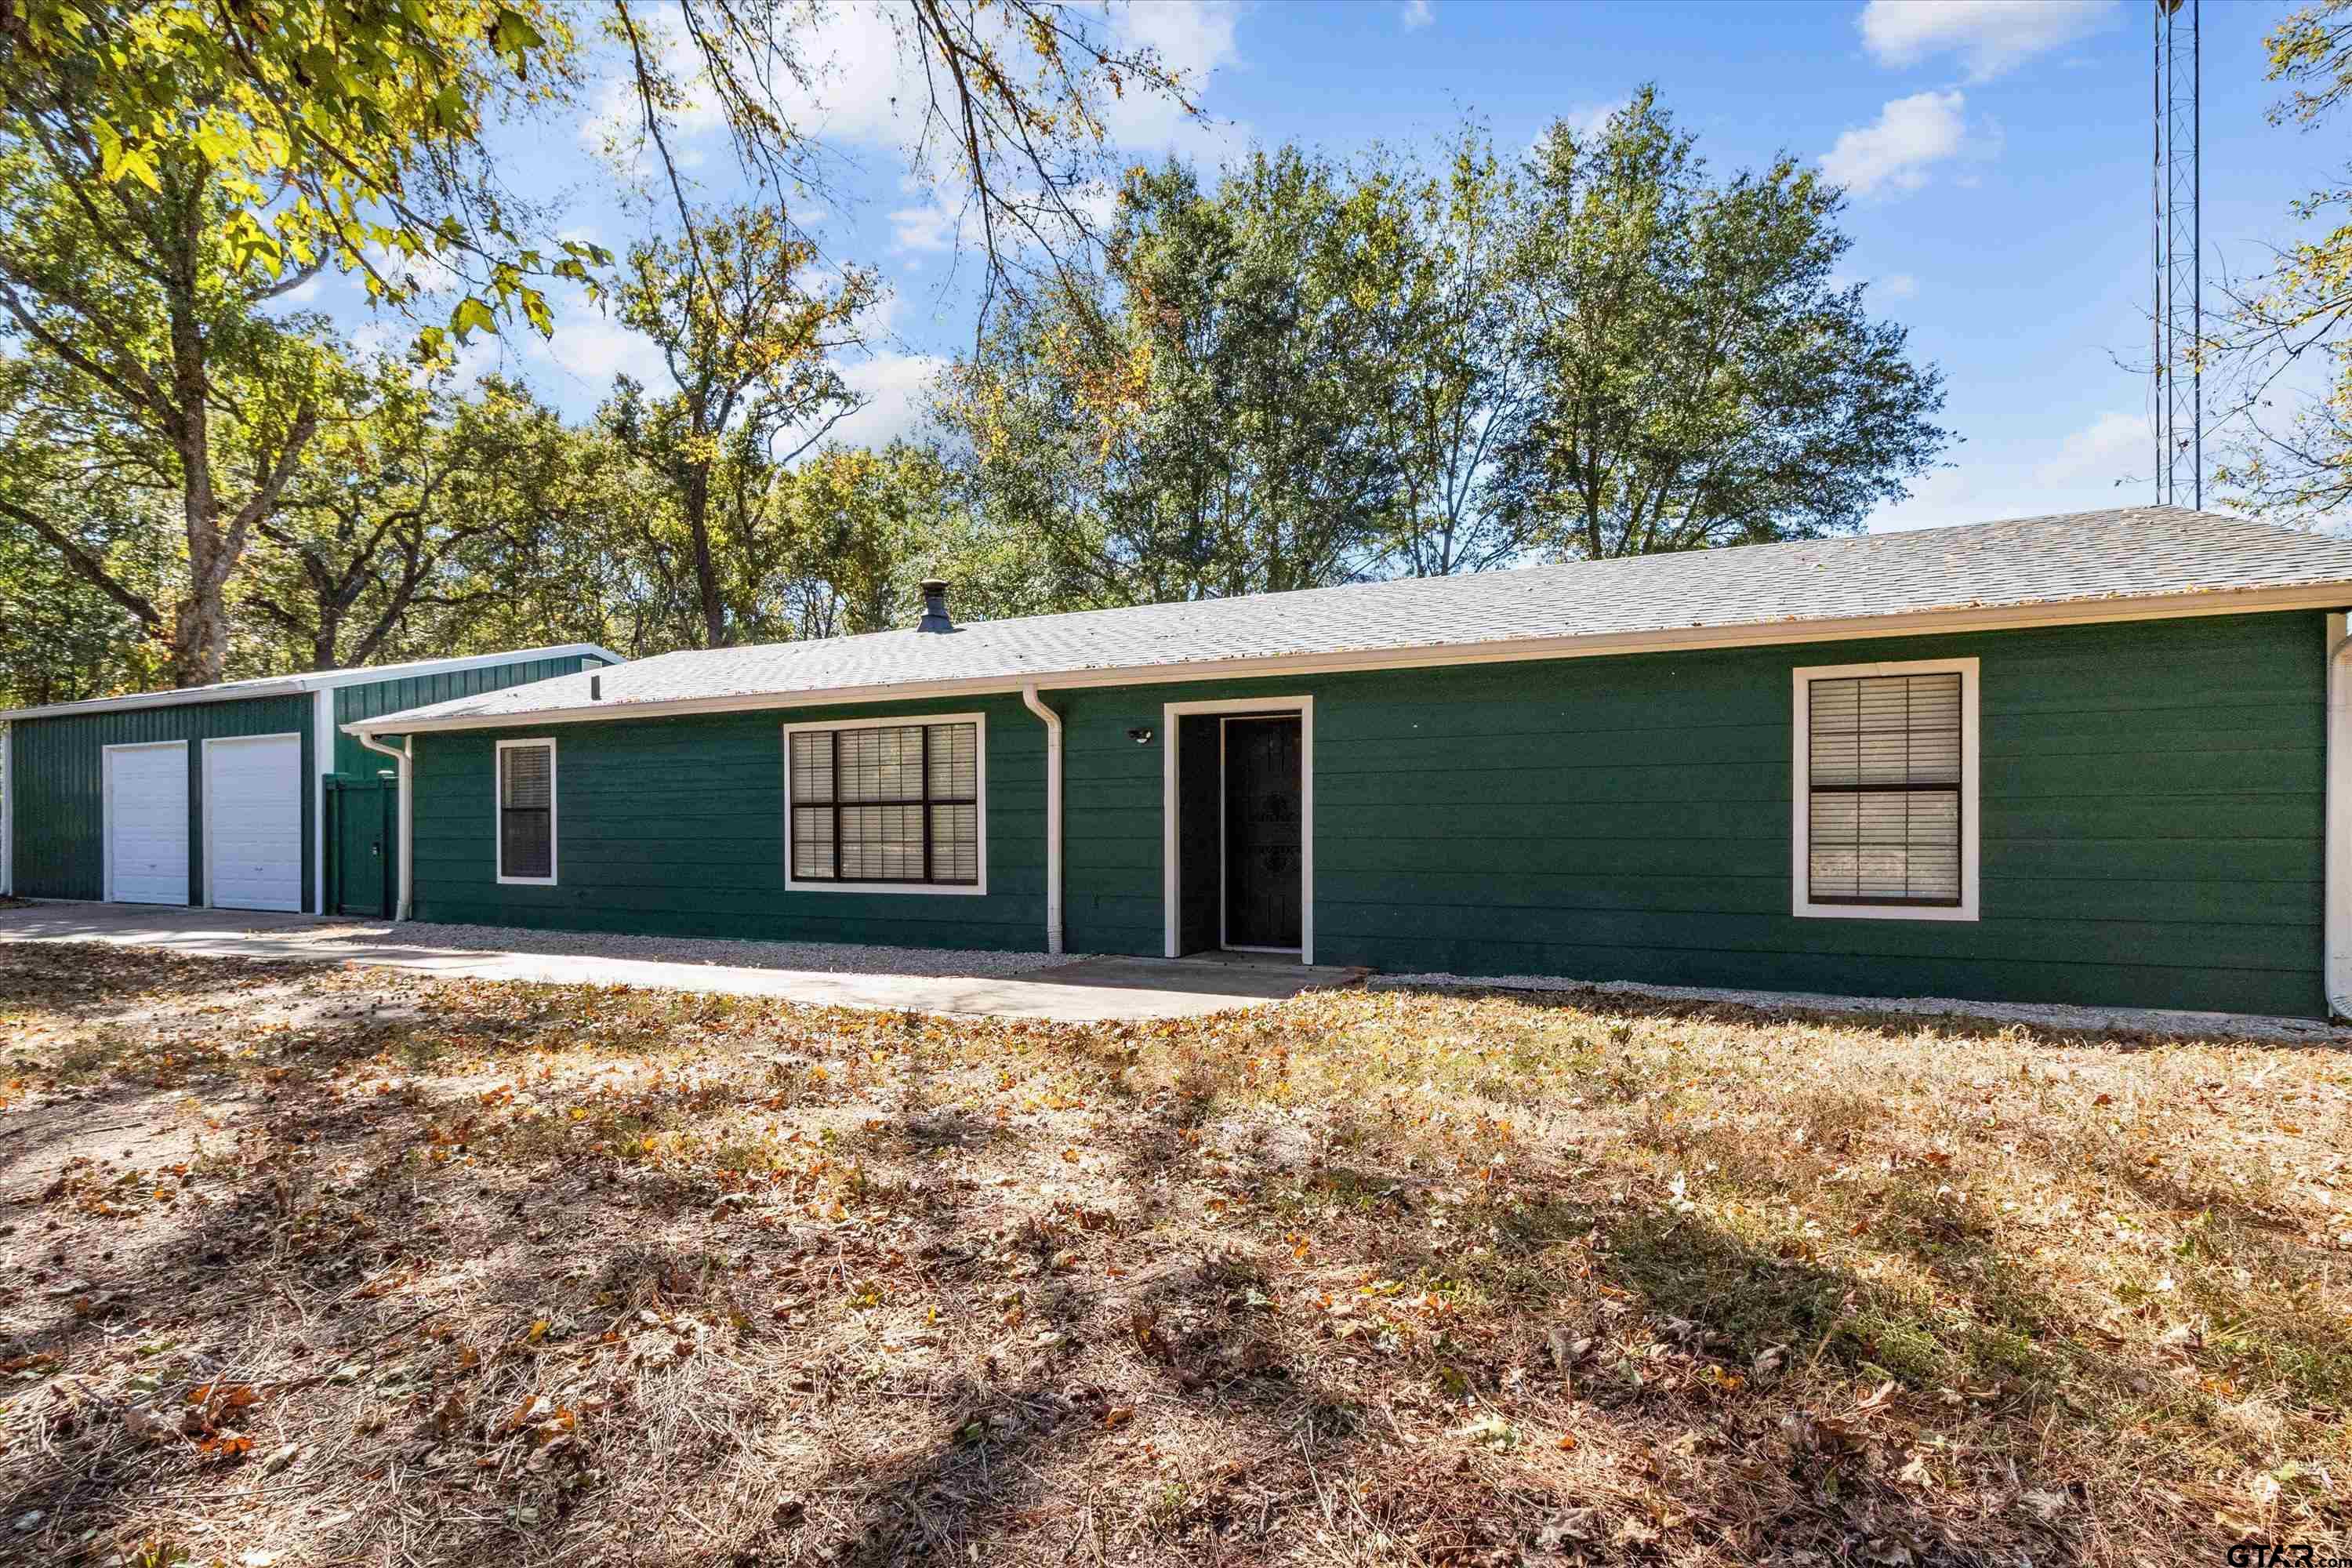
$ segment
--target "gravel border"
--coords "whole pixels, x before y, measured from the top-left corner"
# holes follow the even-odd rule
[[[1966,1017],[2074,1032],[2120,1032],[2167,1038],[2246,1039],[2268,1042],[2352,1046],[2352,1029],[2309,1019],[2179,1010],[2095,1007],[2057,1004],[2013,1004],[1934,997],[1874,998],[1827,994],[1674,986],[1619,981],[1595,982],[1558,975],[1465,976],[1444,973],[1370,976],[1366,985],[1376,988],[1445,987],[1557,993],[1598,993],[1604,995],[1730,1004],[1770,1011],[1831,1012]]]
[[[994,977],[1025,974],[1076,961],[1079,956],[1027,951],[948,950],[846,943],[786,942],[722,938],[688,938],[415,922],[352,922],[268,933],[320,948],[324,955],[362,955],[354,950],[399,948],[617,959],[673,963],[839,973],[902,974],[929,978]]]

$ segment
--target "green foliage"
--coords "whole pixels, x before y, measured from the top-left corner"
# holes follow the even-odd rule
[[[1517,315],[1537,402],[1530,426],[1504,453],[1499,484],[1542,545],[1558,555],[1595,558],[1816,536],[1858,530],[1874,507],[1899,500],[1949,437],[1930,421],[1944,402],[1939,374],[1909,363],[1904,328],[1867,317],[1862,285],[1838,285],[1833,273],[1850,241],[1834,226],[1843,194],[1788,157],[1716,184],[1694,145],[1646,89],[1593,134],[1557,122],[1531,155],[1513,267]]]
[[[556,275],[589,284],[603,254],[586,244],[532,248],[485,183],[468,177],[487,113],[545,103],[568,89],[572,64],[572,26],[541,0],[409,0],[395,7],[348,0],[124,0],[107,5],[31,0],[0,20],[9,47],[0,57],[0,108],[7,141],[61,184],[128,213],[142,199],[168,204],[203,187],[218,205],[210,223],[235,276],[281,279],[330,263],[362,276],[372,295],[399,304],[413,293],[378,258],[436,256],[459,270],[470,286],[451,313],[448,329],[462,338],[509,310],[544,319],[537,279]]]
[[[1288,147],[1256,156],[1210,188],[1181,164],[1134,172],[1124,185],[1106,275],[1068,283],[1012,312],[957,374],[941,410],[967,444],[974,489],[992,514],[1040,534],[1061,600],[1122,603],[1297,588],[1342,579],[1371,568],[1401,486],[1399,457],[1382,425],[1410,337],[1402,302],[1410,216],[1396,183],[1378,170],[1358,175]]]
[[[11,681],[23,691],[59,692],[582,639],[646,652],[876,630],[912,622],[923,575],[949,576],[963,618],[1486,569],[1535,557],[1685,548],[1848,529],[1923,469],[1940,443],[1937,376],[1907,362],[1901,329],[1866,318],[1858,289],[1832,288],[1839,195],[1786,161],[1719,184],[1647,93],[1593,137],[1559,128],[1515,172],[1468,128],[1427,168],[1379,148],[1349,163],[1282,147],[1211,176],[1175,163],[1126,172],[1097,267],[1034,233],[1018,243],[1034,267],[940,390],[945,443],[856,451],[827,441],[856,401],[835,363],[862,342],[878,289],[870,272],[824,262],[778,205],[678,212],[675,236],[634,246],[612,279],[593,247],[539,251],[479,163],[481,129],[495,114],[572,100],[578,10],[538,0],[428,0],[394,11],[271,1],[226,14],[182,4],[0,15],[0,550],[12,564]],[[1012,74],[979,5],[926,0],[898,19],[912,57],[988,68],[956,89],[977,139],[954,154],[967,182],[989,181],[1043,149],[1101,150],[1095,94],[1126,81],[1181,96],[1181,83],[1025,0],[1011,6],[1034,78]],[[455,383],[455,344],[516,317],[549,328],[540,280],[583,282],[663,355],[658,386],[621,380],[589,426],[572,428],[519,385]],[[737,73],[738,45],[764,37],[790,77],[798,21],[695,0],[675,17],[747,157],[789,173],[803,154],[771,89]],[[446,321],[422,328],[408,357],[365,363],[284,296],[329,266],[357,273],[388,308],[415,307],[411,265],[431,260],[464,280]],[[697,89],[616,0],[606,30],[629,50],[650,139]],[[977,191],[996,279],[1010,277],[994,226],[1070,201],[1067,183],[1023,197]]]
[[[775,498],[780,534],[786,542],[784,571],[769,590],[782,616],[769,615],[772,634],[798,637],[849,635],[909,626],[921,612],[920,582],[934,575],[953,581],[953,614],[960,619],[992,619],[1056,607],[1041,592],[1033,537],[1021,530],[988,528],[959,492],[958,481],[934,450],[899,440],[878,452],[829,445],[782,478]]]
[[[759,628],[762,584],[782,568],[782,543],[770,526],[769,488],[781,465],[807,450],[857,404],[828,356],[860,341],[862,317],[877,297],[874,276],[853,268],[814,291],[805,282],[818,258],[814,246],[795,236],[780,208],[761,207],[693,217],[681,239],[633,247],[617,295],[618,317],[659,347],[672,386],[651,395],[625,380],[617,388],[605,422],[628,452],[667,489],[673,507],[648,516],[647,548],[678,562],[677,574],[691,578],[694,613],[678,628],[691,646],[723,647]]]
[[[141,637],[134,618],[67,565],[45,541],[0,516],[0,708],[69,701],[152,683],[160,672],[159,647]]]
[[[262,309],[331,264],[364,274],[371,294],[397,305],[410,290],[376,266],[376,255],[443,257],[474,285],[450,322],[459,337],[491,321],[493,304],[545,319],[530,277],[551,270],[587,283],[593,247],[577,247],[553,266],[520,246],[488,186],[468,175],[486,110],[537,97],[532,74],[562,69],[568,34],[554,20],[495,1],[424,0],[393,8],[321,0],[225,7],[165,0],[89,8],[41,0],[0,16],[0,332],[24,358],[9,426],[10,456],[50,481],[15,497],[8,515],[171,650],[172,679],[184,686],[222,679],[233,657],[230,587],[348,374],[310,321],[276,320]],[[116,575],[91,540],[78,536],[66,487],[75,478],[176,494],[179,560],[165,599]]]
[[[1850,531],[1929,467],[1948,436],[1931,421],[1943,402],[1939,374],[1912,363],[1902,327],[1869,318],[1859,286],[1836,286],[1841,195],[1788,159],[1719,183],[1647,91],[1595,134],[1558,124],[1516,175],[1467,128],[1429,174],[1382,151],[1345,168],[1290,148],[1258,155],[1210,187],[1185,167],[1135,172],[1124,185],[1107,268],[1026,300],[955,370],[942,405],[973,491],[990,516],[1039,534],[1055,596],[1064,603],[1123,603],[1302,587],[1397,573],[1444,574],[1528,561],[1670,551]]]
[[[1412,575],[1443,575],[1507,564],[1521,557],[1534,542],[1525,510],[1506,506],[1497,489],[1499,458],[1523,431],[1534,406],[1527,356],[1517,351],[1513,248],[1522,197],[1518,182],[1480,132],[1465,125],[1435,174],[1422,177],[1411,190],[1402,307],[1407,345],[1398,360],[1389,442],[1398,459],[1400,488],[1389,529],[1384,565]]]
[[[803,448],[845,399],[822,362],[824,334],[871,299],[871,280],[853,270],[831,297],[749,319],[811,258],[774,214],[720,218],[707,247],[668,158],[663,126],[692,98],[714,97],[750,173],[774,190],[810,170],[793,94],[811,79],[800,46],[814,10],[691,0],[675,9],[693,68],[676,75],[624,0],[258,0],[225,6],[209,0],[34,1],[0,8],[0,352],[21,359],[5,414],[11,475],[0,514],[169,653],[170,678],[184,685],[219,679],[257,644],[248,616],[300,646],[299,662],[331,662],[393,647],[417,613],[457,605],[430,582],[451,563],[425,542],[415,493],[433,488],[439,438],[318,340],[320,322],[274,321],[266,308],[329,267],[357,276],[374,301],[412,313],[424,304],[411,273],[446,269],[460,281],[446,321],[418,328],[420,359],[445,363],[458,343],[516,320],[551,331],[544,281],[564,279],[598,298],[610,257],[586,242],[533,239],[543,216],[512,202],[484,154],[484,129],[499,118],[582,107],[574,37],[598,21],[627,49],[626,76],[678,197],[686,252],[647,247],[631,278],[653,307],[637,321],[697,369],[649,426],[667,449],[632,455],[682,489],[703,642],[736,636],[709,508],[713,479],[736,488],[740,576],[756,581],[761,555],[754,508],[775,458],[762,442],[800,417]],[[952,169],[983,212],[992,279],[1012,265],[997,223],[1017,212],[1049,260],[1057,243],[1034,219],[1058,211],[1065,234],[1105,149],[1100,104],[1130,89],[1182,99],[1182,82],[1149,51],[1112,47],[1087,21],[1043,0],[924,0],[891,19],[901,54],[953,83],[929,105],[920,163],[930,168],[929,132],[954,129]],[[339,507],[316,485],[297,518],[279,508],[321,429],[357,479]],[[608,600],[657,644],[672,635],[645,617],[663,585],[639,551]],[[134,517],[177,535],[132,552],[163,563],[143,576],[121,569],[119,529]],[[719,405],[753,386],[761,401],[740,420]],[[577,557],[593,578],[614,558],[609,551]]]

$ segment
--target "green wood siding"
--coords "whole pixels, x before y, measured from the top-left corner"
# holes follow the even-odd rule
[[[103,749],[109,745],[179,741],[188,742],[191,900],[200,902],[204,887],[202,740],[298,731],[300,737],[303,777],[315,778],[313,700],[305,695],[184,705],[16,721],[14,727],[14,773],[18,795],[13,812],[16,891],[26,897],[96,900],[103,898]],[[314,896],[315,790],[302,789],[303,908],[310,910]]]
[[[821,709],[422,735],[415,738],[414,911],[421,920],[688,935],[1016,949],[1040,945],[1044,922],[1044,730],[1014,698],[863,709]],[[987,893],[784,891],[783,725],[790,721],[970,711],[985,714]],[[500,885],[495,879],[493,752],[497,738],[551,737],[557,742],[557,886]]]
[[[556,676],[576,673],[583,668],[583,658],[575,656],[556,658],[523,660],[434,675],[423,675],[331,689],[336,750],[330,773],[373,779],[379,769],[390,766],[390,760],[369,751],[341,729],[347,723],[425,705],[527,684]]]
[[[2203,1008],[2311,1016],[2322,1013],[2325,618],[2299,613],[1234,682],[1154,685],[1049,694],[1066,721],[1066,925],[1070,951],[1156,954],[1161,948],[1161,703],[1256,695],[1315,697],[1316,959],[1399,971],[1551,974],[1672,984]],[[560,742],[561,888],[499,888],[491,874],[490,734],[418,738],[416,899],[423,918],[767,937],[1013,947],[1042,944],[1042,725],[1011,700],[542,727]],[[1967,656],[1981,658],[1982,919],[1974,922],[1800,919],[1790,915],[1791,668]],[[982,899],[783,893],[780,725],[787,719],[980,708],[989,712],[991,893]]]
[[[1317,960],[1381,967],[1892,994],[1916,994],[2311,1014],[2322,1012],[2325,621],[2314,614],[2226,617],[1989,634],[1107,691],[1070,698],[1069,942],[1075,951],[1155,952],[1160,940],[1158,759],[1123,738],[1167,701],[1304,692],[1316,696]],[[1802,666],[1972,656],[1981,658],[1982,918],[1976,923],[1799,919],[1790,914],[1791,669]]]

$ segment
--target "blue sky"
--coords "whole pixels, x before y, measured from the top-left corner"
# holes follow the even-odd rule
[[[1341,155],[1371,141],[1428,145],[1475,111],[1506,148],[1524,148],[1556,117],[1590,122],[1647,80],[1722,172],[1788,151],[1849,185],[1850,275],[1869,282],[1874,310],[1910,327],[1915,352],[1947,373],[1952,463],[1873,524],[1900,528],[2137,501],[2148,498],[2147,379],[2123,362],[2145,361],[2149,304],[2150,0],[1852,0],[1616,4],[1383,0],[1308,3],[1147,0],[1114,13],[1111,25],[1190,73],[1211,123],[1188,123],[1160,104],[1128,103],[1112,119],[1119,142],[1139,157],[1171,150],[1210,163],[1256,142],[1301,141]],[[834,0],[813,49],[827,68],[803,114],[830,148],[836,189],[804,206],[835,258],[878,266],[893,288],[881,342],[843,369],[874,401],[841,434],[875,441],[910,426],[926,381],[972,333],[971,262],[955,263],[953,211],[908,179],[887,13]],[[2204,222],[2208,263],[2246,271],[2291,233],[2286,204],[2343,165],[2341,139],[2267,126],[2262,37],[2288,7],[2263,0],[2208,0],[2205,9]],[[595,152],[596,130],[575,120],[508,132],[513,178],[529,194],[562,204],[562,227],[620,247],[647,221]],[[592,410],[618,369],[649,374],[649,346],[572,300],[551,343],[480,344],[468,363],[519,372],[575,416]],[[741,188],[713,119],[690,111],[680,130],[706,197],[723,200]],[[310,298],[371,342],[392,336],[332,281]]]

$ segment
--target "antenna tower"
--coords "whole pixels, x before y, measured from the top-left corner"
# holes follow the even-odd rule
[[[2200,0],[2153,0],[2154,80],[2153,246],[2156,502],[2202,508],[2202,407],[2199,347],[2202,338],[2200,123],[2201,94],[2199,29]]]

